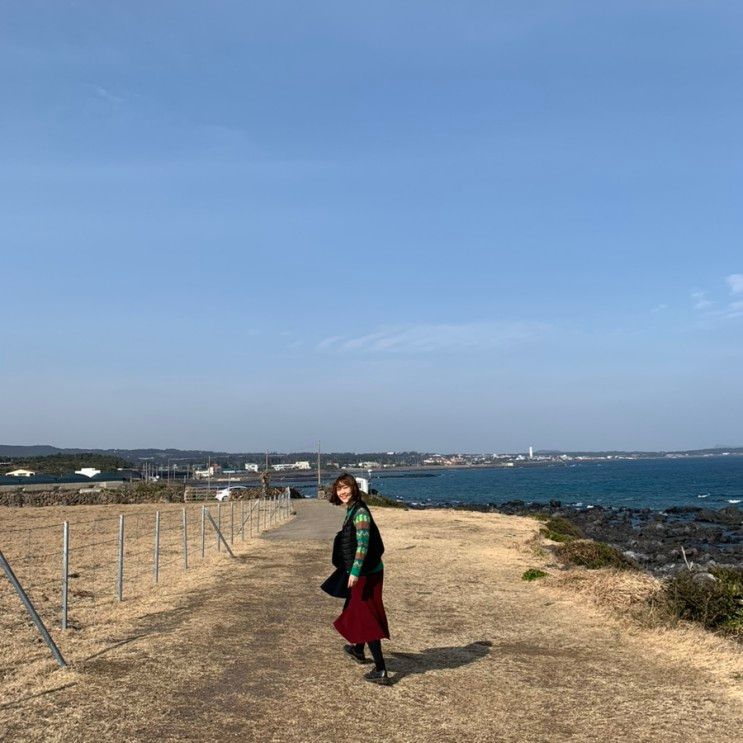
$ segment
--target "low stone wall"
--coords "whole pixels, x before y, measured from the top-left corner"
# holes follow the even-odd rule
[[[68,483],[61,483],[23,484],[0,485],[0,494],[11,492],[47,492],[60,490],[71,491],[79,491],[80,489],[94,487],[110,490],[123,488],[126,483],[122,481],[93,481],[89,483],[82,482]]]
[[[30,491],[26,488],[16,488],[11,491],[0,492],[0,506],[19,507],[128,504],[175,502],[184,502],[184,488],[180,486],[162,486],[142,483],[123,487],[118,483],[116,489],[95,487],[81,483],[73,490],[46,486],[46,489]],[[262,492],[260,488],[235,491],[233,500],[244,500],[260,498]],[[284,488],[268,488],[269,496],[278,496],[284,492]],[[301,498],[301,494],[293,489],[292,498]],[[100,483],[101,487],[107,483]]]

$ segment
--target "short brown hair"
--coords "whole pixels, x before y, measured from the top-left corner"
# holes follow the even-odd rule
[[[347,473],[342,473],[333,483],[329,500],[333,505],[341,505],[342,503],[336,492],[340,486],[345,485],[350,486],[352,491],[352,498],[350,502],[352,503],[361,498],[361,492],[355,477]]]

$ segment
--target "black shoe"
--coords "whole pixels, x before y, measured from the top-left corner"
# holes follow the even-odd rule
[[[392,684],[391,680],[387,674],[386,670],[379,671],[377,670],[373,670],[363,675],[364,679],[370,682],[382,685],[388,686]]]
[[[354,645],[346,644],[344,648],[345,653],[349,655],[359,663],[366,663],[367,661],[363,650],[357,651]]]

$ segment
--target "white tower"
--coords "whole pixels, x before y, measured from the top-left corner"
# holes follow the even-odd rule
[[[530,445],[528,455],[529,459],[533,459],[533,447],[531,446]]]

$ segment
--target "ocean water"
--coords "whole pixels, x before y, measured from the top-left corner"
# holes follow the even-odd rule
[[[702,458],[624,460],[506,468],[447,470],[428,470],[432,476],[422,477],[386,472],[373,473],[371,486],[386,496],[419,503],[459,502],[464,503],[500,503],[511,500],[546,502],[554,498],[566,505],[630,507],[663,510],[673,506],[698,506],[717,509],[732,505],[743,508],[743,456]]]

